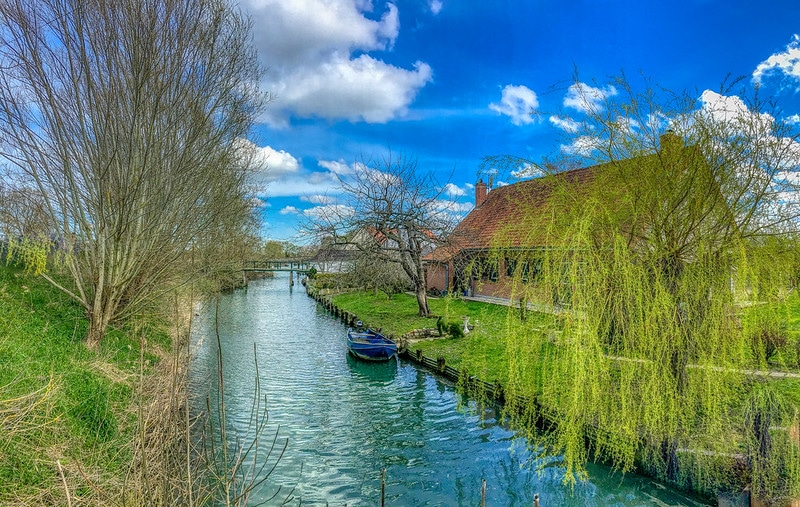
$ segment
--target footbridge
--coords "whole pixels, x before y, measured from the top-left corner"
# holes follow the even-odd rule
[[[243,271],[264,272],[277,272],[275,271],[288,272],[307,273],[314,265],[309,261],[294,259],[271,259],[269,260],[248,260],[243,262]]]

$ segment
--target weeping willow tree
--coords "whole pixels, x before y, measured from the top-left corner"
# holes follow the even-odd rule
[[[582,98],[586,117],[575,119],[573,146],[580,146],[585,169],[546,175],[540,179],[548,198],[517,202],[521,214],[498,231],[490,262],[509,264],[511,300],[543,304],[554,316],[552,326],[543,328],[510,312],[506,328],[508,414],[547,452],[561,455],[568,482],[585,476],[586,461],[601,458],[625,473],[638,466],[676,485],[706,492],[741,487],[748,481],[757,496],[769,500],[800,495],[800,452],[797,433],[800,380],[766,375],[787,340],[785,303],[795,292],[794,257],[798,210],[792,181],[800,159],[796,133],[762,110],[763,102],[707,92],[700,97],[635,91],[624,78],[615,83],[616,95],[597,96],[596,89],[576,82],[571,92]],[[535,282],[522,268],[536,262],[539,273]],[[535,404],[515,404],[516,394],[537,400]]]

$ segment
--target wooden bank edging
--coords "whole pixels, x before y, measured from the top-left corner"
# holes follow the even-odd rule
[[[507,400],[501,384],[486,382],[473,376],[463,378],[462,372],[446,364],[446,360],[442,357],[434,359],[423,355],[420,349],[413,351],[409,350],[408,340],[416,338],[431,336],[436,333],[436,329],[424,329],[420,330],[414,330],[396,339],[393,334],[387,337],[398,342],[399,356],[434,372],[451,381],[458,383],[465,383],[466,387],[471,391],[476,388],[492,400],[502,403]],[[307,295],[314,299],[329,312],[349,327],[354,327],[360,319],[353,313],[342,310],[333,303],[331,298],[307,287]],[[515,397],[515,406],[521,406],[525,404],[536,404],[535,400],[531,400],[521,397]],[[364,327],[369,327],[367,322],[363,322]]]
[[[425,368],[453,382],[465,387],[467,394],[479,394],[492,401],[509,407],[522,415],[534,415],[536,426],[556,424],[556,416],[545,409],[535,399],[517,395],[508,396],[500,383],[490,383],[473,376],[468,376],[464,373],[446,364],[445,358],[441,357],[435,359],[424,356],[420,348],[412,352],[408,347],[408,340],[430,336],[437,331],[432,329],[422,329],[409,332],[397,339],[399,356]],[[324,294],[306,284],[306,294],[321,304],[329,312],[349,327],[354,327],[360,319],[355,314],[342,310],[334,304],[328,293]],[[749,486],[742,493],[722,492],[717,495],[717,507],[762,507],[764,503],[755,498],[751,498]],[[782,507],[800,507],[800,499],[789,499]],[[388,335],[392,339],[396,338],[392,335]],[[364,321],[363,326],[369,326]]]

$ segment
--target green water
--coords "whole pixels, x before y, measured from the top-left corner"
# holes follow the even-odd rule
[[[229,429],[243,442],[252,441],[252,433],[248,433],[256,373],[255,342],[260,386],[267,399],[268,423],[258,445],[260,460],[271,446],[289,445],[276,464],[274,449],[266,470],[276,467],[251,497],[252,506],[278,493],[267,505],[279,505],[289,497],[288,505],[331,506],[381,505],[381,470],[386,469],[385,496],[386,506],[480,506],[482,479],[486,480],[486,506],[532,506],[534,495],[539,494],[542,506],[658,506],[701,505],[687,497],[641,477],[615,474],[605,467],[591,467],[590,480],[571,489],[561,484],[563,473],[556,461],[544,462],[527,449],[526,441],[498,422],[491,409],[480,415],[464,409],[464,401],[455,392],[453,386],[406,362],[366,363],[352,359],[346,352],[346,328],[328,314],[298,286],[289,290],[288,275],[252,282],[250,288],[222,296],[219,305],[219,325]],[[201,399],[216,392],[217,353],[213,305],[196,316],[192,373],[193,391]]]

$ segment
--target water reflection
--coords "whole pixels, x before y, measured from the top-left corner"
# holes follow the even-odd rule
[[[345,327],[330,316],[301,290],[289,291],[287,276],[253,282],[248,290],[225,295],[220,300],[219,319],[229,424],[243,433],[250,417],[257,358],[259,380],[268,400],[269,418],[268,437],[278,432],[280,439],[288,439],[288,448],[263,490],[252,496],[254,504],[272,495],[279,486],[284,492],[295,488],[293,505],[378,505],[381,469],[386,468],[386,503],[393,506],[479,506],[482,479],[487,479],[487,506],[531,506],[535,492],[540,494],[542,507],[560,505],[674,506],[699,504],[685,497],[639,477],[612,475],[605,467],[591,467],[590,480],[571,489],[562,486],[563,471],[556,465],[537,470],[540,460],[527,449],[527,443],[497,421],[494,411],[477,414],[459,409],[461,403],[452,386],[405,362],[364,363],[347,354]],[[217,352],[213,307],[201,313],[194,337],[197,350],[192,369],[193,389],[200,396],[216,391]]]

